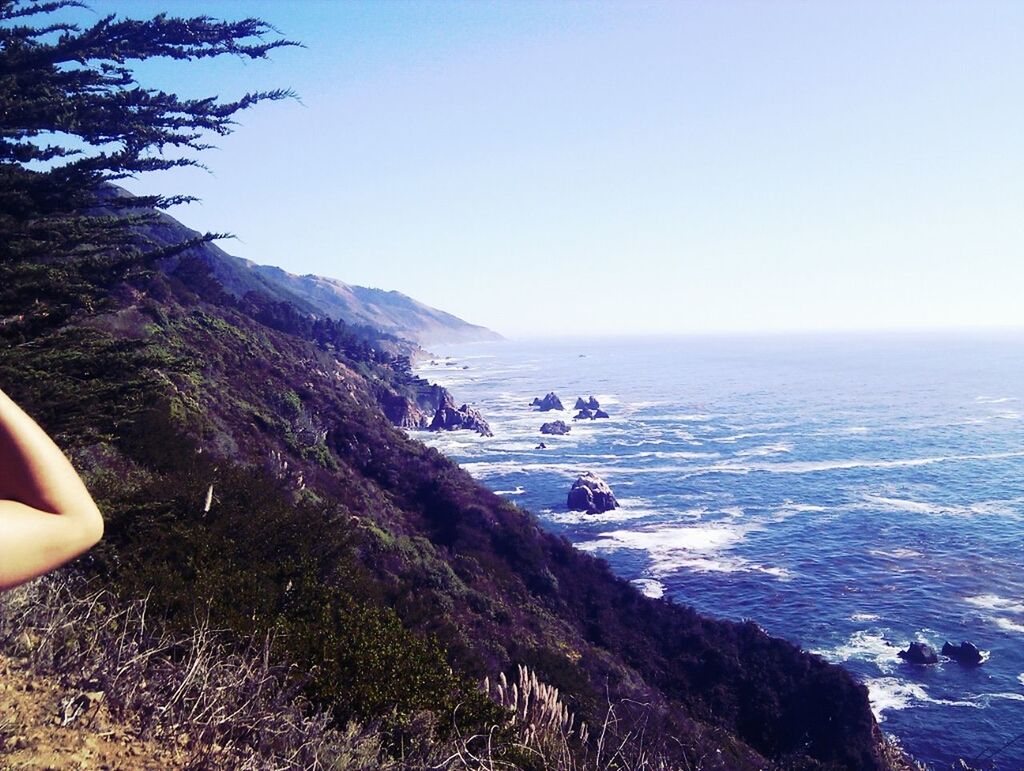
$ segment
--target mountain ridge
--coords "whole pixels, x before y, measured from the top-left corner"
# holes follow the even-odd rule
[[[171,258],[168,265],[171,270],[183,256],[201,259],[210,267],[212,274],[228,293],[240,298],[250,291],[262,292],[271,299],[290,303],[301,311],[342,321],[355,326],[366,326],[420,345],[473,342],[502,339],[501,335],[483,326],[470,323],[448,312],[432,307],[401,292],[349,284],[340,279],[310,274],[294,274],[278,266],[259,264],[251,260],[233,255],[214,243],[203,243]],[[167,213],[155,213],[155,221],[139,226],[149,239],[166,247],[200,235]],[[130,195],[119,188],[116,195]]]

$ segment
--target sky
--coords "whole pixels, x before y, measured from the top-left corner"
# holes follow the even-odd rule
[[[238,130],[201,158],[211,169],[166,172],[131,182],[130,190],[195,193],[203,201],[171,212],[191,228],[234,233],[225,250],[254,261],[401,292],[512,337],[1022,326],[1024,317],[1024,2],[952,2],[587,2],[180,2],[169,0],[91,0],[95,13],[260,16],[306,47],[277,50],[267,62],[151,63],[139,68],[139,82],[193,96],[236,97],[248,89],[292,88],[299,99],[259,105],[241,116]]]

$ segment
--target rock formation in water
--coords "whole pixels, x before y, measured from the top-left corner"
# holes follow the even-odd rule
[[[927,644],[918,642],[910,643],[908,650],[898,652],[898,656],[909,663],[921,665],[929,665],[938,663],[938,658],[934,650]]]
[[[941,652],[943,656],[946,656],[962,665],[969,666],[976,666],[981,664],[984,659],[982,652],[972,643],[965,641],[958,646],[953,645],[947,641],[943,646]]]
[[[542,398],[534,398],[530,406],[538,407],[540,411],[564,410],[563,405],[558,396],[554,392],[550,392]]]
[[[466,404],[456,408],[450,395],[446,391],[443,403],[438,408],[429,427],[431,431],[473,430],[484,436],[494,436],[486,420],[480,412]]]
[[[597,475],[590,472],[585,472],[577,478],[569,492],[567,500],[569,510],[582,511],[592,514],[602,513],[614,509],[619,505],[609,485]]]
[[[567,434],[571,431],[571,427],[567,425],[564,421],[560,420],[556,421],[545,423],[540,427],[540,432],[544,434],[555,435],[563,435]]]

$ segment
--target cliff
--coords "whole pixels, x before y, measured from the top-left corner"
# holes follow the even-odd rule
[[[569,746],[579,758],[594,758],[596,730],[615,706],[614,742],[660,756],[670,768],[891,768],[863,688],[844,671],[756,627],[704,618],[685,605],[646,598],[597,560],[545,531],[533,516],[486,490],[447,458],[408,437],[392,424],[417,425],[444,393],[410,377],[406,361],[369,344],[363,332],[328,323],[278,295],[223,285],[206,250],[163,265],[163,270],[125,282],[109,278],[106,306],[54,327],[4,308],[0,376],[6,388],[64,444],[83,468],[107,518],[107,539],[78,567],[126,603],[148,596],[148,621],[172,632],[192,629],[200,617],[239,645],[254,638],[274,639],[275,682],[342,727],[354,719],[385,726],[379,753],[392,757],[414,737],[428,752],[452,735],[483,735],[508,723],[510,689],[479,688],[526,665],[572,716]],[[386,396],[411,393],[416,395],[392,410]],[[51,287],[37,286],[43,310]],[[536,767],[510,755],[512,768]]]
[[[212,243],[207,243],[186,251],[184,257],[203,261],[225,292],[239,299],[251,292],[258,292],[269,300],[289,303],[301,312],[342,321],[351,326],[371,329],[385,337],[394,337],[420,345],[485,341],[502,339],[500,335],[484,327],[467,322],[451,314],[429,306],[399,292],[351,285],[336,279],[309,274],[296,275],[274,266],[262,265],[234,256]],[[179,243],[199,235],[167,214],[157,214],[156,221],[144,226],[145,234],[159,245]],[[168,269],[173,270],[180,257],[172,258]],[[116,195],[128,195],[124,190],[116,189]]]

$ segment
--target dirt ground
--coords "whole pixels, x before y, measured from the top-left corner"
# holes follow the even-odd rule
[[[133,769],[159,771],[183,768],[180,759],[168,748],[139,739],[127,728],[114,722],[104,706],[102,692],[87,693],[62,687],[55,678],[31,676],[12,658],[0,656],[0,769],[7,771],[30,769],[37,771],[59,771],[72,770],[108,771]]]

